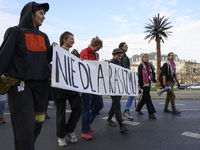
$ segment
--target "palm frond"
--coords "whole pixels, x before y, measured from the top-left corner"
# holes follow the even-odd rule
[[[148,30],[145,30],[145,33],[149,33],[149,35],[145,36],[144,40],[145,39],[146,39],[150,38],[149,42],[157,37],[160,37],[161,41],[162,39],[163,44],[164,42],[163,38],[167,39],[170,34],[171,33],[173,33],[167,30],[171,28],[174,26],[167,26],[172,22],[168,22],[169,18],[165,18],[165,16],[160,17],[160,16],[159,12],[157,16],[156,14],[152,19],[153,20],[149,19],[150,23],[146,23],[146,26],[144,28]]]

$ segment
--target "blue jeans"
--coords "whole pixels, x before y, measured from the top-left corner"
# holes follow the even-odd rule
[[[4,116],[4,115],[6,108],[6,102],[2,101],[0,101],[0,116]]]
[[[129,96],[129,97],[127,101],[126,106],[124,110],[125,111],[130,110],[130,109],[132,105],[133,99],[134,101],[134,96]]]
[[[96,95],[84,93],[82,93],[81,102],[82,100],[82,108],[81,119],[81,123],[82,129],[81,127],[82,133],[90,133],[90,126],[92,123],[94,119],[98,113],[103,107],[103,99],[101,95]],[[90,112],[90,100],[91,102],[90,96],[92,97],[94,102],[94,106],[92,110]]]

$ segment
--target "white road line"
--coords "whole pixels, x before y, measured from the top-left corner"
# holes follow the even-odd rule
[[[184,104],[176,104],[174,105],[185,106],[185,104]],[[163,104],[164,105],[166,103],[160,103],[158,104]]]
[[[66,113],[71,113],[71,110],[66,110]]]
[[[136,110],[129,110],[131,111],[135,111]],[[146,110],[140,110],[143,111],[148,111]],[[137,113],[138,112],[136,112],[136,113]]]
[[[200,109],[179,109],[182,110],[200,110]]]
[[[187,132],[186,131],[181,134],[181,135],[195,138],[199,138],[200,140],[200,134],[197,133]]]
[[[122,122],[125,124],[126,124],[135,126],[141,124],[138,122],[130,121],[126,121],[126,120]],[[101,119],[107,120],[108,117],[104,117]],[[114,118],[112,118],[112,121],[116,121],[116,119]]]

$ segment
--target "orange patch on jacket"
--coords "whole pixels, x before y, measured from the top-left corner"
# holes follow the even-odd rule
[[[47,51],[47,49],[45,43],[44,37],[40,35],[36,35],[31,33],[25,33],[25,38],[27,49],[30,51],[38,52],[42,52]]]

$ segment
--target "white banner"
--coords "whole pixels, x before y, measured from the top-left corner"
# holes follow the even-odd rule
[[[52,83],[52,87],[75,91],[83,93],[87,93],[99,95],[115,95],[138,96],[138,78],[135,71],[130,70],[111,63],[98,61],[84,60],[83,61],[75,56],[69,52],[58,46],[53,47],[52,71],[51,79]]]

